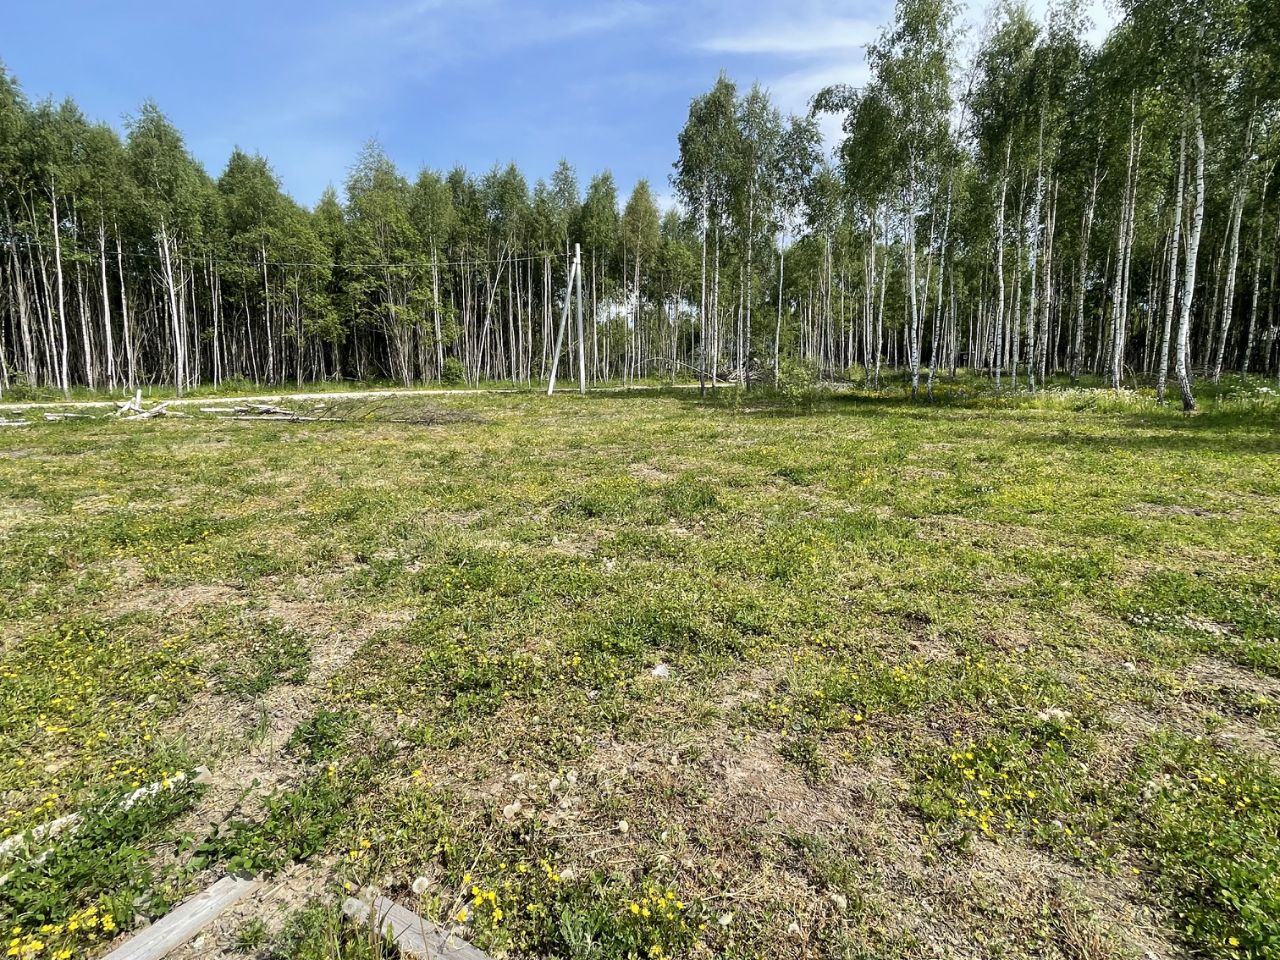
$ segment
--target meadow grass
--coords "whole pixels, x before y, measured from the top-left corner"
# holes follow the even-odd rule
[[[368,422],[70,421],[0,433],[0,836],[29,838],[0,857],[0,922],[13,957],[83,956],[229,869],[301,878],[268,917],[240,914],[215,936],[222,950],[257,956],[376,957],[383,948],[337,920],[340,896],[373,885],[495,954],[536,957],[797,956],[1153,956],[1280,957],[1280,538],[1279,405],[1264,391],[1228,388],[1188,418],[1138,395],[1072,389],[995,397],[962,381],[928,404],[850,390],[805,400],[805,414],[761,392],[683,390],[547,397],[530,394],[403,397]],[[47,840],[23,832],[75,810],[79,826]],[[172,786],[123,809],[120,798],[152,781]],[[389,411],[432,414],[429,425],[387,422]],[[208,784],[171,779],[199,764],[212,770]]]

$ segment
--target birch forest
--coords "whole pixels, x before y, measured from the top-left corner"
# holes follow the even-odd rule
[[[1040,20],[1016,3],[1000,2],[978,30],[966,30],[949,0],[899,0],[891,21],[867,51],[867,82],[814,91],[807,114],[785,116],[766,89],[721,76],[690,104],[669,181],[680,203],[663,212],[645,180],[624,197],[608,170],[583,177],[566,161],[534,183],[521,168],[404,172],[372,141],[311,210],[289,198],[265,157],[236,149],[218,173],[205,171],[158,106],[147,102],[119,130],[87,118],[73,102],[30,101],[15,77],[0,71],[0,389],[10,398],[32,389],[117,391],[150,384],[186,389],[239,381],[270,385],[351,379],[405,384],[546,380],[575,244],[588,321],[581,335],[570,325],[560,375],[576,379],[579,355],[592,382],[662,377],[768,385],[796,366],[832,382],[902,383],[919,398],[963,368],[1003,389],[1036,391],[1055,378],[1148,390],[1192,410],[1197,382],[1280,375],[1279,263],[1280,23],[1273,0],[1123,0],[1121,20],[1096,49],[1077,7],[1059,2]],[[839,119],[839,141],[824,145],[818,129],[824,115]]]

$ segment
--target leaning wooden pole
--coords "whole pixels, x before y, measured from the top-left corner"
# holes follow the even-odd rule
[[[564,335],[568,320],[574,280],[578,265],[575,259],[567,278],[563,310],[558,329],[550,371],[547,395],[551,396],[554,391],[558,366],[560,360]]]
[[[578,351],[579,369],[580,393],[585,396],[587,390],[586,371],[585,344],[583,313],[582,275],[580,245],[575,242],[574,272],[576,279],[576,323],[579,349]]]

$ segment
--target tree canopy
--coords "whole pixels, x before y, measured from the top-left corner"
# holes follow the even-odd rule
[[[691,374],[709,382],[779,378],[785,359],[825,377],[879,379],[884,368],[901,369],[914,393],[966,366],[1005,386],[1037,390],[1053,375],[1098,375],[1115,387],[1174,377],[1189,407],[1194,378],[1278,371],[1276,273],[1280,231],[1273,177],[1280,141],[1280,31],[1260,0],[1123,0],[1121,20],[1098,48],[1090,45],[1078,5],[1061,0],[1039,21],[1017,0],[998,3],[962,63],[960,27],[952,0],[898,0],[891,21],[867,51],[867,83],[814,91],[807,115],[786,117],[760,84],[743,89],[724,73],[690,104],[670,178],[679,206],[661,211],[646,180],[623,197],[608,170],[583,177],[566,160],[534,183],[514,163],[485,171],[400,171],[376,142],[365,145],[344,183],[307,210],[285,193],[267,158],[236,148],[215,178],[194,161],[179,130],[149,101],[118,131],[87,119],[74,103],[29,102],[15,78],[0,72],[0,390],[81,384],[116,389],[163,381],[181,388],[238,378],[261,383],[347,378],[417,382],[457,377],[530,381],[548,376],[555,322],[576,243],[582,250],[591,379]],[[842,135],[824,152],[816,118],[837,114]]]

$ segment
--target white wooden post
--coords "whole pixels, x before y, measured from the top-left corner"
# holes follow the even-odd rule
[[[583,309],[582,279],[581,256],[580,245],[575,242],[575,252],[574,267],[576,278],[576,318],[577,322],[580,393],[585,396],[587,388],[586,372],[585,348],[586,342],[584,332]]]
[[[555,387],[558,364],[560,359],[564,335],[568,321],[574,278],[578,268],[578,264],[575,258],[566,282],[564,305],[556,339],[553,359],[551,365],[547,395],[552,396]]]

